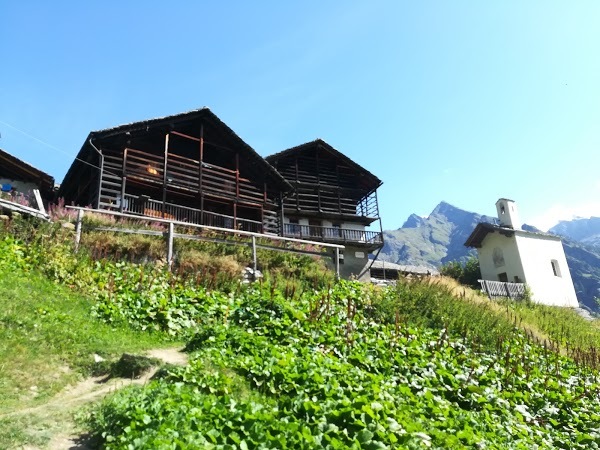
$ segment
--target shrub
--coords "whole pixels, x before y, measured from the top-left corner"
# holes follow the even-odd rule
[[[440,272],[442,275],[450,277],[462,284],[474,288],[479,288],[479,284],[478,280],[481,279],[481,273],[478,259],[475,257],[470,257],[466,262],[462,263],[458,261],[454,261],[446,264],[440,268]]]

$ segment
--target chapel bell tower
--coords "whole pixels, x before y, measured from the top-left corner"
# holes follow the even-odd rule
[[[517,230],[521,229],[521,225],[516,204],[513,200],[502,198],[496,202],[497,213],[499,221],[501,226],[512,228]]]

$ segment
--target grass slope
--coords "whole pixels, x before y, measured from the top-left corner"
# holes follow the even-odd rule
[[[13,270],[0,272],[0,412],[0,448],[14,448],[25,443],[42,445],[49,439],[50,427],[60,428],[61,424],[37,422],[29,415],[20,415],[19,411],[43,404],[68,385],[89,374],[93,367],[94,361],[93,355],[97,354],[109,359],[119,356],[124,352],[136,352],[165,345],[165,336],[158,333],[145,333],[137,332],[126,326],[111,326],[93,319],[90,314],[92,304],[89,298],[53,283],[36,273]]]

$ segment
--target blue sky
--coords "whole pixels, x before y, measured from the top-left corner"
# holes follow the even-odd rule
[[[524,221],[546,229],[562,217],[600,215],[600,2],[504,1],[500,2],[446,1],[346,1],[160,2],[156,1],[48,2],[0,0],[0,147],[52,174],[60,182],[89,131],[207,106],[263,156],[320,137],[384,180],[379,197],[384,229],[399,228],[410,213],[426,215],[442,200],[468,210],[493,215],[498,197],[516,199]]]

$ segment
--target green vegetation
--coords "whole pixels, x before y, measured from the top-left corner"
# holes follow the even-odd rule
[[[459,261],[454,261],[443,265],[440,269],[440,274],[454,279],[461,284],[471,287],[475,289],[479,288],[479,284],[478,280],[482,278],[479,263],[477,257],[471,256],[463,263]]]
[[[582,317],[571,309],[554,307],[534,303],[514,302],[506,300],[503,305],[508,314],[513,314],[522,323],[526,323],[536,328],[548,337],[547,345],[560,350],[578,362],[600,368],[600,356],[597,351],[600,347],[600,320],[590,321]]]
[[[401,280],[396,287],[382,289],[355,282],[333,282],[331,278],[314,276],[322,269],[310,258],[300,258],[281,253],[266,258],[276,274],[251,285],[202,273],[204,251],[242,262],[243,250],[225,250],[216,243],[187,249],[189,269],[168,273],[165,268],[115,260],[116,255],[93,259],[88,245],[74,258],[69,232],[55,226],[37,228],[25,221],[12,221],[0,235],[0,293],[13,304],[2,313],[2,370],[8,370],[0,386],[0,399],[9,410],[20,403],[34,380],[21,380],[21,372],[30,370],[42,395],[26,401],[41,402],[60,389],[75,373],[93,373],[92,353],[114,358],[125,351],[133,353],[171,341],[186,342],[191,362],[185,367],[166,366],[147,385],[126,387],[80,414],[81,424],[107,449],[178,448],[237,449],[298,448],[313,449],[456,448],[525,449],[533,448],[600,448],[600,420],[597,322],[586,322],[565,310],[521,303],[493,303],[448,280]],[[11,447],[30,439],[24,429],[32,424],[22,417],[16,421],[9,416],[0,420],[5,426],[0,438],[0,446]],[[43,371],[58,372],[61,367],[69,368],[59,383],[43,382]],[[19,345],[29,353],[17,371]],[[139,245],[123,239],[121,248]],[[141,359],[141,370],[154,362]],[[106,364],[105,372],[119,366]]]
[[[399,292],[369,290],[358,283],[342,282],[325,291],[312,291],[290,299],[273,286],[254,286],[237,293],[229,316],[212,315],[187,345],[193,357],[189,367],[167,370],[162,378],[145,387],[128,389],[116,394],[90,413],[86,422],[109,449],[134,448],[420,448],[534,448],[598,448],[600,409],[593,394],[599,387],[596,372],[535,343],[504,323],[488,324],[491,335],[498,338],[494,345],[477,345],[466,328],[464,338],[446,328],[438,329],[435,317],[421,327],[408,324],[424,312],[408,311],[404,318],[397,309],[390,317],[390,307]],[[417,290],[435,292],[436,286],[410,283],[413,293],[396,305],[401,309]]]

